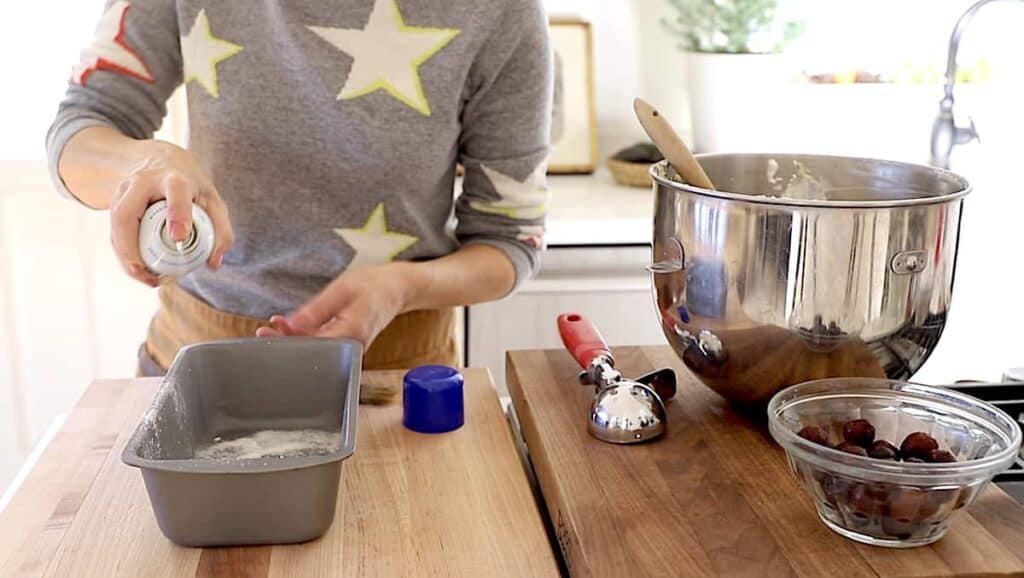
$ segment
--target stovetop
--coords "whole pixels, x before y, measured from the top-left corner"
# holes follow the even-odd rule
[[[1024,383],[957,383],[946,387],[971,395],[995,405],[1017,420],[1024,428]],[[1020,502],[1024,504],[1024,459],[1019,455],[1010,469],[994,478],[994,482],[1001,488]]]

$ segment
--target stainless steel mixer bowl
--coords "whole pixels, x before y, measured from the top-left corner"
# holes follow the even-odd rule
[[[697,156],[718,192],[682,184],[672,168],[662,161],[651,169],[656,194],[652,270],[655,297],[664,332],[671,346],[696,377],[726,398],[740,402],[761,402],[788,385],[828,377],[883,377],[906,380],[918,370],[933,351],[944,328],[952,291],[963,197],[972,189],[966,180],[948,171],[919,165],[848,157],[778,154],[706,154]]]

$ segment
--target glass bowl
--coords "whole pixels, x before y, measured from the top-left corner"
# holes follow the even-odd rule
[[[785,450],[791,469],[812,498],[820,518],[831,529],[848,538],[875,546],[906,547],[926,545],[942,538],[957,512],[971,504],[995,475],[1009,468],[1020,450],[1022,433],[1017,422],[1001,410],[972,396],[942,388],[882,379],[860,378],[839,378],[813,381],[792,386],[777,393],[768,405],[769,428],[773,437]],[[875,440],[886,440],[898,447],[909,433],[925,432],[956,457],[955,463],[919,463],[877,459],[843,452],[800,437],[797,432],[812,424],[828,431],[830,445],[842,442],[842,423],[857,419],[867,420],[876,428]]]

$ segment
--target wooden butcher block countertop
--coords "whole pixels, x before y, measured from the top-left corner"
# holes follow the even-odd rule
[[[121,450],[156,391],[158,380],[99,381],[91,385],[0,518],[0,576],[6,578],[36,576],[103,577],[352,577],[559,576],[556,559],[497,398],[486,371],[466,370],[466,425],[454,432],[437,435],[416,434],[402,427],[400,402],[385,407],[360,406],[356,454],[344,463],[335,520],[325,537],[307,544],[266,547],[195,549],[174,546],[158,530],[139,471],[120,463]],[[366,373],[364,382],[385,380],[400,384],[402,372]]]
[[[628,377],[666,366],[674,368],[680,380],[678,396],[668,404],[668,434],[656,442],[634,446],[618,446],[594,440],[586,431],[587,415],[594,388],[578,385],[576,364],[563,350],[510,352],[507,375],[514,408],[569,571],[572,577],[710,576],[715,575],[768,577],[797,576],[810,578],[958,576],[1024,576],[1024,507],[992,484],[970,509],[960,514],[945,537],[931,546],[902,550],[864,546],[833,533],[818,518],[810,500],[790,472],[782,449],[774,444],[764,424],[739,414],[722,398],[693,379],[668,347],[615,348],[618,368]]]

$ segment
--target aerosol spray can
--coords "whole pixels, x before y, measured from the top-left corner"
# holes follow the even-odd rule
[[[147,268],[158,276],[174,278],[181,277],[202,266],[210,257],[214,244],[214,229],[208,214],[197,205],[192,204],[192,217],[193,225],[184,241],[174,241],[170,235],[170,228],[167,222],[168,204],[164,199],[149,206],[141,220],[139,236],[139,250],[143,261]]]

